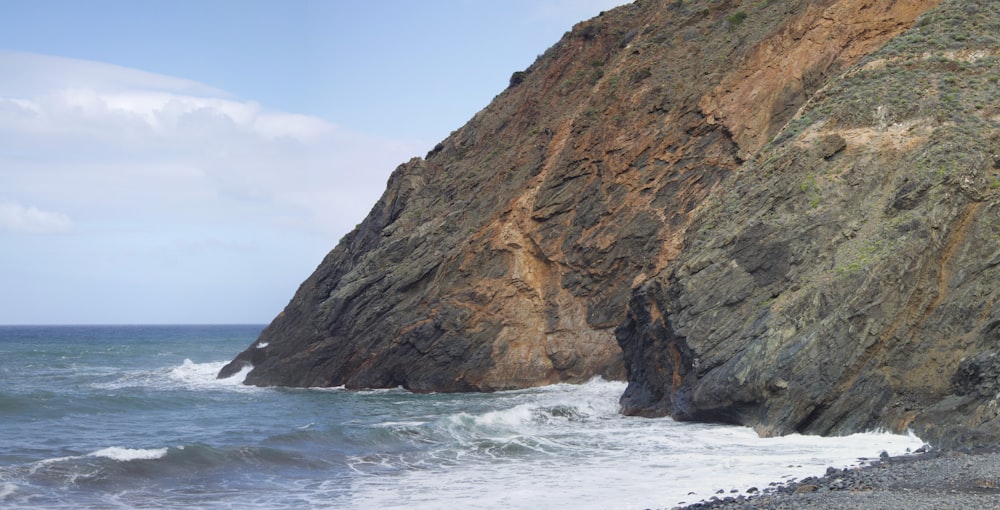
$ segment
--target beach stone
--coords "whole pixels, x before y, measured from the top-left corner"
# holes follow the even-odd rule
[[[981,508],[996,508],[1000,490],[990,486],[995,478],[983,474],[1000,472],[1000,452],[977,450],[959,456],[942,453],[931,453],[891,458],[890,463],[845,471],[837,474],[838,479],[848,480],[855,489],[834,491],[822,490],[836,480],[827,475],[810,484],[796,483],[783,485],[781,491],[756,498],[733,502],[715,501],[703,501],[682,507],[686,509],[786,509],[841,510],[847,508],[882,508],[927,510]],[[892,473],[889,477],[878,476],[887,472]],[[965,461],[969,458],[974,459],[971,465]]]

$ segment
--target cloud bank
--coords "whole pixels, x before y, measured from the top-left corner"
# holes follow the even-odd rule
[[[337,240],[361,221],[384,190],[387,176],[400,163],[429,149],[430,142],[386,139],[347,130],[318,117],[274,109],[192,81],[102,63],[31,54],[0,52],[0,247],[0,323],[96,323],[264,322],[272,317]]]
[[[396,165],[425,150],[430,141],[387,140],[346,130],[317,117],[273,110],[253,101],[234,98],[222,91],[195,82],[101,63],[39,55],[0,52],[0,176],[4,197],[12,204],[39,204],[40,209],[6,207],[4,225],[31,224],[73,225],[65,216],[53,216],[42,209],[69,210],[80,223],[111,221],[116,214],[155,220],[173,216],[179,202],[211,216],[226,215],[232,201],[256,212],[258,220],[271,224],[308,229],[332,236],[344,233],[365,215],[384,187],[386,176]],[[142,209],[127,209],[141,203]]]

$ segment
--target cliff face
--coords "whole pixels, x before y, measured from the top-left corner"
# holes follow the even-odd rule
[[[995,441],[1000,431],[1000,384],[998,281],[1000,274],[1000,127],[998,96],[1000,43],[993,37],[1000,25],[996,7],[987,1],[946,1],[920,18],[916,26],[813,94],[791,122],[701,204],[680,256],[665,270],[639,287],[618,336],[628,361],[630,385],[622,400],[625,413],[749,424],[765,434],[796,432],[836,434],[876,428],[900,431],[913,427],[922,438],[945,446]]]
[[[751,424],[768,434],[793,431],[839,433],[880,426],[897,430],[913,425],[936,438],[961,426],[978,432],[995,422],[1000,364],[990,354],[1000,321],[990,283],[1000,257],[996,252],[1000,150],[997,141],[997,13],[988,0],[684,0],[635,2],[578,25],[526,70],[512,75],[510,88],[432,151],[397,168],[371,214],[330,253],[256,342],[223,369],[222,377],[250,364],[249,385],[404,387],[417,391],[482,391],[628,375],[629,387],[621,402],[626,413]]]
[[[509,89],[426,156],[401,165],[391,177],[386,192],[366,220],[333,250],[256,343],[235,359],[223,375],[252,363],[248,383],[311,386],[383,387],[400,385],[418,391],[492,390],[588,379],[596,375],[623,379],[625,371],[613,329],[622,321],[633,284],[663,270],[677,254],[691,211],[723,177],[739,167],[738,148],[722,123],[713,122],[700,112],[697,104],[756,39],[781,26],[776,20],[755,32],[737,36],[727,17],[736,12],[732,5],[718,3],[707,13],[677,4],[647,2],[620,8],[577,26],[526,70],[513,75]],[[800,11],[809,2],[783,2],[762,19],[780,20],[778,13]]]

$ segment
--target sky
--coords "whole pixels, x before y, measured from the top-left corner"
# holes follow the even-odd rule
[[[267,323],[280,311],[329,250],[364,217],[381,194],[391,170],[412,157],[421,156],[472,117],[506,87],[513,71],[523,70],[576,23],[625,2],[621,0],[267,0],[4,0],[0,28],[0,324],[140,324]]]

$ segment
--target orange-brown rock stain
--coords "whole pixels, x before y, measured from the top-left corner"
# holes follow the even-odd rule
[[[484,280],[477,285],[479,292],[495,289],[490,308],[506,325],[494,344],[491,384],[520,379],[552,382],[561,378],[558,359],[596,359],[618,351],[612,328],[595,328],[587,322],[587,296],[576,295],[562,284],[568,272],[581,270],[603,279],[625,279],[624,286],[633,287],[669,267],[683,249],[693,212],[727,173],[737,170],[744,159],[759,149],[829,77],[846,69],[913,24],[915,17],[941,0],[831,0],[811,3],[732,61],[716,60],[718,78],[690,75],[671,97],[662,88],[676,85],[657,80],[664,59],[702,57],[679,50],[670,56],[637,40],[615,49],[615,40],[600,35],[593,38],[569,37],[534,89],[511,90],[521,128],[550,132],[538,171],[490,222],[478,231],[489,250],[511,254],[509,271],[505,278]],[[567,233],[572,227],[572,214],[539,219],[535,214],[541,192],[569,166],[582,166],[582,174],[570,183],[580,189],[599,184],[599,190],[622,189],[623,199],[611,205],[601,220],[582,229],[572,249],[604,253],[623,241],[621,226],[645,215],[657,219],[656,247],[627,271],[578,267],[563,237],[545,237],[540,230],[560,223]],[[638,33],[674,22],[666,9],[654,9],[630,22]],[[680,352],[672,345],[674,389],[682,383]],[[538,96],[556,98],[552,104],[539,103]],[[500,136],[518,139],[514,132],[504,131]],[[581,203],[601,197],[577,197]],[[649,79],[635,79],[648,69]],[[665,93],[670,99],[657,103]]]
[[[702,97],[699,104],[703,112],[713,121],[725,124],[738,143],[744,158],[756,152],[784,125],[812,93],[819,89],[827,79],[850,67],[894,37],[911,27],[917,16],[939,4],[941,0],[838,0],[811,3],[805,10],[772,35],[759,43],[743,57],[737,69],[730,73],[708,94]]]

